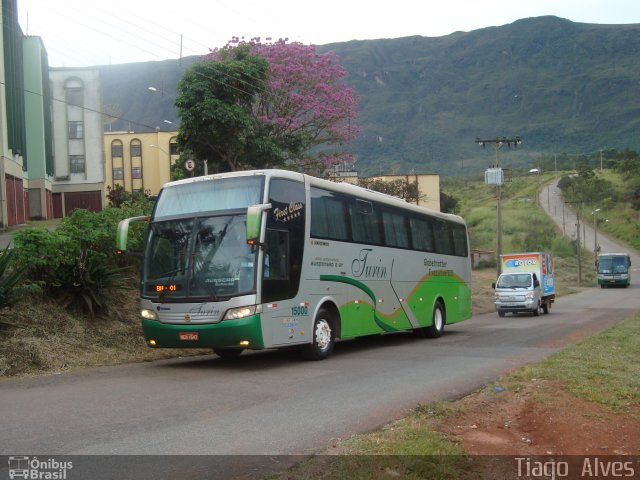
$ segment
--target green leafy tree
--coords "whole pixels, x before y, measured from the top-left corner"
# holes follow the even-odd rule
[[[416,203],[420,198],[417,182],[409,182],[402,179],[388,180],[390,181],[374,178],[359,178],[358,181],[359,186],[399,198],[411,203]]]
[[[179,84],[176,105],[181,121],[178,141],[182,150],[191,152],[196,160],[207,161],[211,172],[270,167],[282,167],[315,172],[322,171],[325,167],[353,159],[343,146],[358,135],[359,130],[355,123],[357,99],[352,90],[342,79],[347,73],[337,62],[332,53],[318,54],[314,47],[280,40],[273,43],[261,43],[258,38],[246,43],[235,38],[225,47],[214,51],[204,61],[194,64],[185,74]]]
[[[181,150],[187,151],[197,159],[208,162],[211,167],[210,172],[232,171],[248,167],[247,160],[255,157],[254,150],[260,147],[267,151],[268,138],[263,138],[265,133],[252,114],[252,107],[259,93],[265,89],[268,64],[266,60],[250,53],[247,47],[238,52],[237,58],[220,61],[205,61],[197,62],[188,69],[178,84],[178,96],[175,104],[181,120],[178,141]],[[278,163],[277,150],[269,155],[265,156],[265,162]]]
[[[635,151],[627,149],[618,154],[614,169],[624,177],[624,190],[623,195],[631,204],[634,209],[640,210],[640,155]]]
[[[440,194],[440,211],[444,213],[448,213],[457,214],[459,211],[459,203],[458,199],[441,191]]]
[[[586,205],[593,205],[594,201],[601,205],[611,204],[617,200],[617,194],[612,183],[603,178],[599,177],[590,167],[584,166],[578,167],[578,174],[561,178],[557,185],[562,190],[566,200],[577,203],[580,202]]]

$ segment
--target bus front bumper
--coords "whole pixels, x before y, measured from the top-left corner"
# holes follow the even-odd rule
[[[260,349],[264,348],[260,316],[256,314],[242,319],[232,320],[225,320],[215,324],[168,324],[153,320],[142,319],[143,333],[148,346],[155,348],[235,348]]]
[[[598,285],[605,285],[624,286],[628,286],[630,283],[628,275],[616,275],[614,276],[598,277]]]

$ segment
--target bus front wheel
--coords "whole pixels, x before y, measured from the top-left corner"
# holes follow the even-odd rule
[[[441,336],[443,332],[446,321],[446,317],[444,307],[441,301],[439,299],[435,305],[433,310],[432,319],[432,325],[424,328],[425,336],[429,338],[437,338]]]
[[[313,336],[311,344],[303,346],[301,352],[304,358],[308,360],[321,360],[326,358],[332,353],[335,343],[335,331],[333,327],[331,314],[326,309],[320,309],[314,322],[312,334]]]

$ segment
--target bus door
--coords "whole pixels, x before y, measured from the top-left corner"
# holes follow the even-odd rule
[[[302,333],[309,330],[308,326],[310,314],[308,306],[304,306],[305,300],[300,298],[299,290],[304,248],[305,208],[305,192],[303,183],[274,177],[269,184],[269,201],[272,207],[267,214],[265,242],[263,250],[261,289],[261,302],[263,306],[263,334],[266,346],[284,345],[308,340]]]

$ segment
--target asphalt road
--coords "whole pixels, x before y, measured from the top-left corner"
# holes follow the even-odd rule
[[[632,315],[640,309],[639,287],[635,285],[628,289],[586,289],[580,293],[560,298],[549,315],[499,318],[496,314],[481,315],[447,328],[445,335],[437,340],[418,339],[409,334],[396,334],[339,343],[333,356],[322,362],[302,362],[294,352],[270,351],[251,353],[231,363],[209,356],[103,368],[32,378],[0,381],[0,413],[2,420],[0,452],[7,455],[240,455],[273,455],[308,454],[326,449],[333,440],[376,428],[422,403],[458,397],[489,382],[509,370],[544,357],[566,345]],[[267,457],[257,457],[255,462],[267,462]]]
[[[287,455],[307,455],[322,451],[339,438],[349,437],[353,433],[372,430],[408,412],[418,404],[459,397],[526,363],[543,358],[569,344],[631,316],[640,309],[640,297],[637,282],[628,289],[587,288],[576,294],[559,298],[549,315],[498,318],[497,314],[479,315],[457,325],[448,326],[442,338],[434,340],[419,339],[409,334],[395,334],[339,343],[330,359],[319,362],[303,362],[291,351],[268,351],[245,354],[232,363],[213,355],[86,370],[56,375],[0,381],[0,453],[4,455],[72,456],[76,468],[68,478],[250,478],[293,461]],[[1,477],[7,461],[0,462]],[[540,199],[546,200],[544,188]]]

